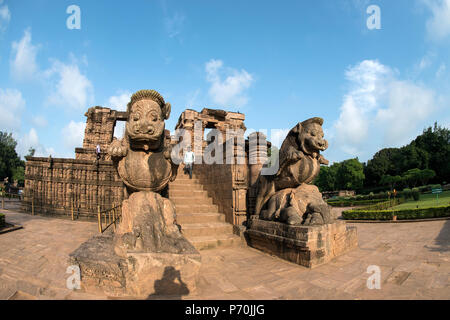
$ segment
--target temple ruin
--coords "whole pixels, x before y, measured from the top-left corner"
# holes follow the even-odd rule
[[[31,157],[26,157],[25,184],[23,207],[25,211],[40,214],[70,215],[73,210],[76,218],[96,218],[98,208],[105,210],[121,203],[124,199],[124,185],[119,177],[107,152],[107,146],[112,142],[117,121],[127,121],[127,113],[97,106],[91,108],[85,113],[86,123],[83,146],[75,149],[75,159]],[[198,210],[207,210],[206,214],[216,214],[218,218],[213,218],[228,224],[234,233],[239,233],[239,229],[246,220],[255,196],[251,187],[255,182],[267,154],[267,148],[254,149],[250,152],[248,138],[245,142],[245,150],[237,143],[239,139],[243,139],[245,114],[205,108],[200,112],[188,109],[181,113],[175,129],[185,129],[192,133],[191,147],[199,159],[203,151],[212,141],[204,137],[205,130],[217,128],[224,136],[223,147],[225,151],[226,133],[229,130],[243,134],[235,139],[235,151],[233,164],[227,164],[225,160],[222,164],[196,164],[193,171],[197,182],[192,186],[205,193],[205,199],[199,199],[199,203],[211,203],[212,207],[202,207]],[[177,188],[183,176],[181,169],[178,178],[169,185],[168,198],[174,198],[179,213],[184,210],[183,203],[177,203]],[[200,126],[201,140],[195,142],[194,127]],[[99,144],[101,153],[98,161],[95,149]],[[191,222],[181,216],[180,221]],[[166,136],[170,137],[170,132],[166,129]],[[171,136],[173,145],[177,142]],[[266,136],[260,135],[264,140]]]

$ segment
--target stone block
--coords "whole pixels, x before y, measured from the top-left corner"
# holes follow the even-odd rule
[[[114,251],[113,234],[108,235],[96,236],[81,245],[77,250],[70,254],[69,263],[80,267],[81,275],[81,287],[84,292],[102,294],[114,297],[131,297],[148,298],[154,296],[181,296],[195,292],[197,279],[201,263],[200,253],[189,253],[181,254],[146,252],[128,252],[126,257],[120,257]]]
[[[245,235],[248,245],[268,253],[309,268],[313,268],[319,265],[326,263],[332,259],[352,249],[357,247],[357,232],[356,227],[348,227],[344,221],[336,221],[333,223],[320,226],[293,226],[277,222],[260,220],[256,217],[252,217],[249,221],[248,228]]]

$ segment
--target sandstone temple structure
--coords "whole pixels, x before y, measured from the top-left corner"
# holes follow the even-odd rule
[[[258,133],[252,133],[264,140],[263,147],[250,150],[248,139],[244,143],[245,149],[237,142],[243,138],[245,114],[205,108],[200,112],[188,109],[181,113],[175,129],[183,129],[192,133],[191,147],[198,159],[211,140],[204,137],[207,129],[216,129],[224,135],[223,147],[225,151],[226,134],[227,130],[235,131],[242,136],[233,136],[235,148],[233,164],[227,164],[224,158],[223,164],[195,164],[194,179],[190,180],[183,174],[181,165],[177,179],[169,184],[168,197],[176,204],[178,220],[194,245],[199,248],[211,247],[221,244],[233,243],[241,240],[234,234],[240,234],[240,229],[247,218],[247,214],[253,205],[255,196],[252,187],[267,156],[266,145],[270,147],[270,143],[265,141],[265,136]],[[98,106],[90,108],[86,113],[86,124],[83,146],[75,149],[75,159],[59,158],[26,157],[25,184],[23,207],[25,211],[45,214],[68,215],[73,211],[76,218],[96,218],[98,208],[105,210],[120,204],[124,199],[124,184],[119,177],[107,152],[107,147],[113,140],[114,130],[118,121],[126,121],[128,117],[126,112],[122,112],[103,107]],[[172,139],[172,145],[177,142],[167,129],[166,136]],[[193,130],[197,127],[203,134],[195,136]],[[96,145],[100,145],[100,159],[97,159]]]

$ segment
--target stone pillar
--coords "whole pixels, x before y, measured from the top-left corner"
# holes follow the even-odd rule
[[[263,165],[268,159],[267,154],[267,143],[266,136],[261,132],[254,132],[249,135],[249,150],[248,154],[249,160],[249,178],[248,201],[248,210],[249,214],[253,214],[254,210],[256,195],[256,184],[258,177]]]

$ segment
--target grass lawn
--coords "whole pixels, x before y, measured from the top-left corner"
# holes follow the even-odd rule
[[[450,191],[444,191],[443,193],[439,194],[439,200],[437,204],[436,198],[436,194],[422,194],[420,195],[420,199],[419,201],[415,201],[411,199],[404,203],[400,205],[394,207],[391,209],[413,209],[418,207],[419,208],[427,208],[431,207],[440,206],[450,205]]]

